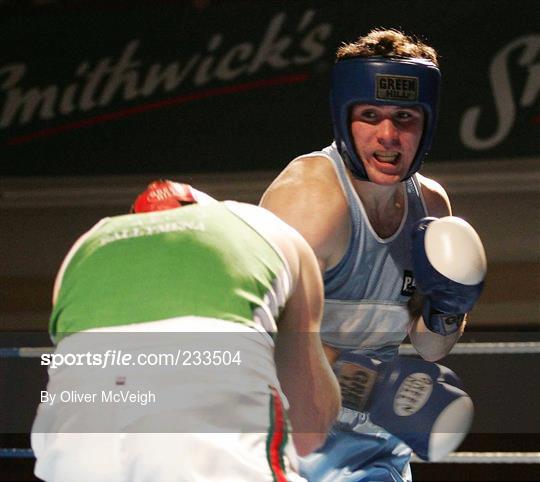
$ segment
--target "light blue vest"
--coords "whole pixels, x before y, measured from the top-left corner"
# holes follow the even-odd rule
[[[357,349],[366,355],[385,360],[395,355],[399,345],[407,335],[409,316],[406,305],[412,293],[411,286],[413,282],[410,254],[411,225],[428,214],[421,192],[420,183],[415,175],[405,182],[406,191],[404,217],[398,230],[389,238],[381,239],[373,230],[363,206],[348,178],[344,163],[334,143],[322,151],[308,154],[327,157],[333,164],[348,202],[351,221],[351,236],[346,253],[337,265],[324,273],[325,303],[321,332],[324,343],[342,349]]]

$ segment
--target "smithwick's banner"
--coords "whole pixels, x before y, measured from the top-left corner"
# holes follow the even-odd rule
[[[427,40],[440,52],[443,77],[440,120],[430,161],[540,157],[540,27],[534,16],[536,0],[493,1],[366,0],[362,2],[348,1],[240,2],[222,1],[197,10],[189,2],[108,7],[87,5],[78,9],[11,12],[0,20],[4,40],[0,46],[0,174],[13,176],[148,173],[280,169],[294,156],[324,147],[332,138],[328,103],[329,74],[336,48],[377,26],[400,28]]]

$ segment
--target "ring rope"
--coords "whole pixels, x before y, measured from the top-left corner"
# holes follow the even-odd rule
[[[33,458],[34,456],[33,450],[29,448],[25,449],[19,448],[0,448],[0,458]]]
[[[454,452],[438,462],[426,462],[413,455],[411,463],[443,463],[445,464],[452,463],[472,464],[470,463],[485,464],[499,463],[502,464],[540,464],[540,452]],[[12,448],[2,448],[0,451],[0,458],[33,458],[34,456],[32,449]]]
[[[435,462],[426,462],[413,455],[411,462],[416,463],[458,463],[469,464],[473,463],[488,464],[496,463],[507,464],[540,464],[540,452],[454,452],[443,459]]]
[[[486,342],[482,343],[459,343],[454,346],[449,354],[457,355],[512,354],[536,354],[540,353],[540,342]],[[408,344],[400,345],[399,353],[402,355],[414,355],[418,354],[412,345]]]
[[[55,349],[54,347],[7,347],[5,348],[0,348],[0,358],[39,358],[43,354],[49,353],[53,353]]]
[[[473,463],[540,464],[540,452],[456,452],[437,462],[426,462],[413,455],[411,462],[416,463]],[[531,354],[540,353],[540,342],[497,342],[493,343],[466,343],[456,344],[450,354],[463,354],[467,355],[482,354]],[[43,354],[54,352],[54,347],[9,347],[0,349],[0,358],[38,358]],[[0,448],[0,458],[34,458],[33,449],[11,448]],[[411,344],[400,345],[399,354],[404,355],[413,355],[418,354]]]

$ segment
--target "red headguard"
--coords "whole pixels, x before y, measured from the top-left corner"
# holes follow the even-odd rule
[[[150,183],[145,191],[138,196],[133,204],[131,211],[133,213],[141,213],[172,209],[177,208],[198,202],[195,198],[190,185],[178,183],[168,180],[160,180]]]

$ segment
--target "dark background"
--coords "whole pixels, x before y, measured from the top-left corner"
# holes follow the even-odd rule
[[[228,1],[211,2],[136,1],[130,2],[54,2],[31,8],[5,6],[0,26],[4,40],[0,45],[0,68],[14,65],[25,66],[23,77],[8,88],[9,73],[0,70],[0,128],[0,173],[10,176],[149,173],[160,172],[211,172],[280,169],[290,157],[327,145],[332,137],[327,101],[329,73],[337,46],[375,27],[398,28],[423,39],[439,50],[443,81],[439,127],[431,158],[438,161],[536,156],[540,127],[538,93],[533,80],[538,74],[538,2],[534,0],[447,0],[249,1]],[[123,79],[110,101],[61,115],[58,101],[69,86],[76,89],[75,106],[87,82],[75,72],[85,62],[92,71],[100,61],[109,58],[111,66],[117,64],[128,43],[139,42],[131,59],[138,64],[124,70]],[[152,65],[166,66],[176,62],[181,70],[195,59],[193,67],[175,88],[168,90],[161,84],[146,96],[140,92]],[[469,133],[481,139],[492,138],[503,119],[509,123],[508,132],[490,147],[472,146],[459,135],[465,112],[477,105],[481,110],[478,122]],[[55,88],[57,97],[47,109],[38,101],[25,122],[21,122],[24,103],[7,115],[8,93],[16,89],[19,98],[44,92]],[[232,48],[247,43],[253,51],[245,58],[231,63],[240,72],[229,80],[216,78],[216,67]],[[96,104],[109,77],[104,74],[93,90]],[[125,78],[133,76],[136,94],[124,96]],[[205,64],[209,77],[207,82],[196,81],[196,74]],[[214,35],[221,35],[219,45],[209,50],[209,43]],[[316,45],[316,52],[307,55],[306,38]],[[265,60],[255,65],[256,52],[266,51]],[[505,103],[504,111],[497,108],[497,102]],[[273,34],[268,27],[275,22]]]

